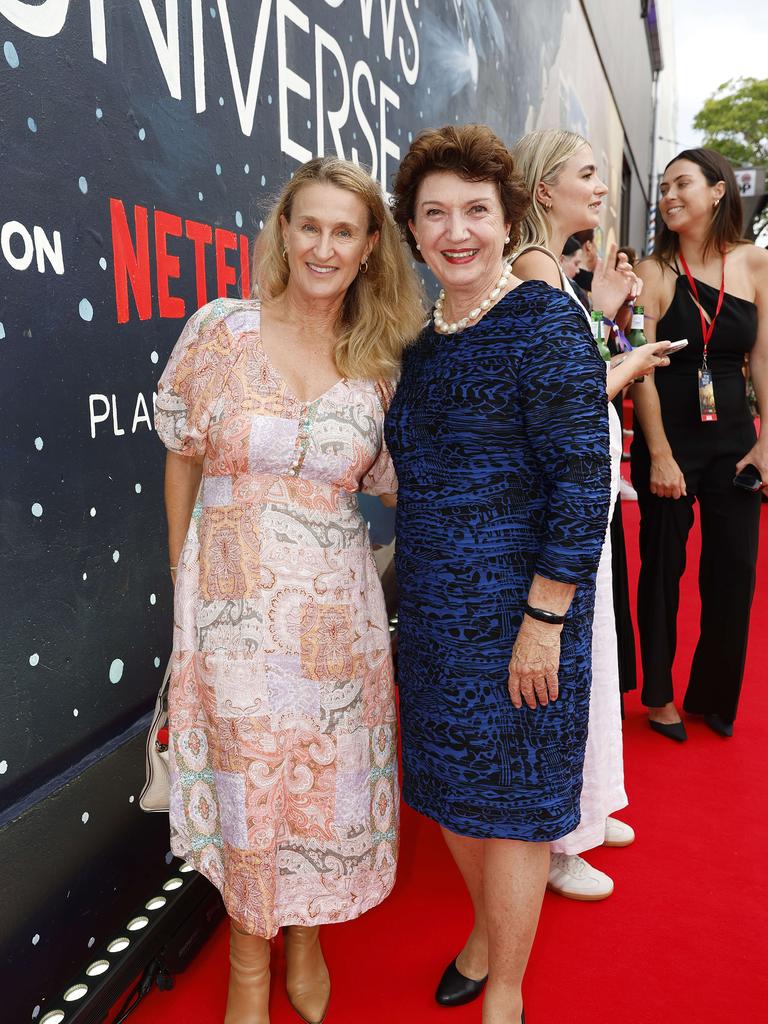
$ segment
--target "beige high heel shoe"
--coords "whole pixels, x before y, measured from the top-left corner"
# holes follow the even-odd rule
[[[330,977],[322,952],[319,936],[319,927],[288,926],[283,929],[286,960],[286,985],[289,1001],[296,1012],[306,1024],[323,1024],[327,1013],[330,996]]]
[[[269,1024],[270,960],[270,941],[260,936],[243,933],[231,921],[230,938],[230,972],[227,1005],[224,1024]]]

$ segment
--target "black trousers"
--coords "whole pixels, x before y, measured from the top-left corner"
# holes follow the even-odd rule
[[[735,718],[744,671],[751,604],[754,590],[760,515],[760,497],[732,486],[735,459],[731,456],[714,460],[695,474],[686,474],[689,496],[678,499],[660,498],[651,494],[648,485],[648,465],[644,452],[633,451],[633,483],[638,493],[641,517],[640,532],[641,567],[638,590],[638,622],[643,672],[642,702],[647,706],[659,707],[673,700],[672,666],[676,650],[680,579],[686,566],[686,542],[694,518],[693,504],[699,501],[702,543],[699,576],[701,603],[700,635],[693,660],[683,707],[688,713],[716,714],[729,723]]]

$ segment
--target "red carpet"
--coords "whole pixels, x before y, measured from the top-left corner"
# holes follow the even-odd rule
[[[607,901],[594,904],[576,903],[548,894],[524,987],[528,1024],[725,1024],[768,1021],[768,890],[765,753],[768,743],[768,506],[763,506],[762,544],[745,687],[734,739],[722,740],[697,721],[688,720],[689,743],[679,746],[649,732],[637,692],[628,696],[625,729],[626,774],[630,805],[621,815],[637,829],[638,841],[630,848],[594,851],[588,858],[615,879],[616,891]],[[435,825],[404,808],[399,880],[392,898],[357,922],[324,929],[324,943],[334,985],[328,1024],[435,1024],[480,1022],[479,1003],[455,1010],[441,1009],[431,997],[444,965],[458,952],[469,926],[469,907]],[[227,980],[226,935],[222,927],[170,993],[154,991],[130,1018],[132,1024],[222,1024]],[[680,704],[695,641],[698,615],[695,573],[698,560],[698,537],[693,535],[683,590],[676,695]],[[297,1024],[283,992],[281,950],[273,959],[272,1024]],[[633,590],[636,580],[637,505],[623,503]]]

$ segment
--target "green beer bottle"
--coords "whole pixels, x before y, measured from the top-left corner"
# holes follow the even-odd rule
[[[644,333],[644,307],[641,305],[636,305],[633,310],[631,325],[627,338],[633,349],[648,343]]]
[[[610,361],[610,352],[604,339],[603,322],[603,313],[599,310],[593,310],[591,314],[591,324],[592,334],[601,357],[606,361]]]

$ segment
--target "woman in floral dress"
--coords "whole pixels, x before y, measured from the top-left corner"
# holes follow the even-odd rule
[[[170,564],[176,581],[173,670],[169,697],[172,848],[220,888],[231,922],[231,967],[226,1024],[261,1024],[268,1021],[269,940],[284,927],[289,998],[304,1021],[321,1021],[327,1008],[331,985],[318,940],[319,925],[352,919],[382,902],[394,884],[398,833],[397,743],[388,627],[383,597],[356,493],[389,494],[397,487],[381,430],[402,346],[418,332],[422,318],[419,290],[380,190],[365,172],[342,160],[321,157],[301,167],[285,187],[259,239],[258,300],[216,299],[191,317],[169,360],[158,389],[156,427],[167,449],[166,482]],[[199,489],[201,512],[192,515]]]

